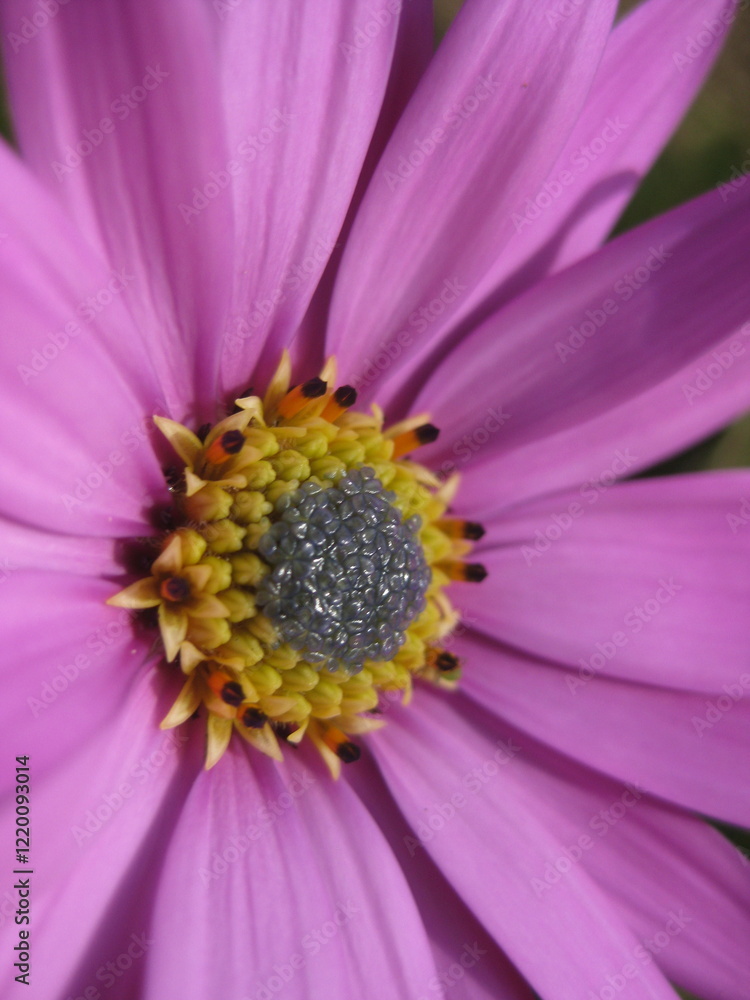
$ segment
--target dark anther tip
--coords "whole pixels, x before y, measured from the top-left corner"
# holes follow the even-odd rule
[[[465,579],[470,582],[474,582],[478,583],[483,581],[488,575],[486,568],[481,563],[471,563],[466,565],[465,570]]]
[[[466,522],[464,528],[464,538],[473,541],[479,541],[486,533],[485,529],[481,524],[474,522]]]
[[[236,682],[233,681],[225,683],[221,691],[221,697],[224,702],[235,707],[240,706],[244,699],[244,693],[240,684]]]
[[[242,723],[248,728],[253,728],[258,729],[263,727],[267,721],[268,716],[259,709],[254,707],[247,708],[242,716]]]
[[[221,446],[227,454],[237,454],[243,447],[245,440],[243,433],[239,430],[231,430],[224,433],[221,438]]]
[[[166,580],[162,585],[162,594],[169,600],[173,602],[181,602],[187,600],[191,593],[190,583],[182,577],[175,576]]]
[[[440,432],[438,428],[431,424],[425,424],[415,429],[415,434],[420,444],[425,445],[434,442],[438,437]]]
[[[457,657],[450,653],[443,651],[436,656],[435,664],[438,670],[442,672],[447,672],[455,670],[459,667],[460,663]]]
[[[355,762],[361,757],[361,750],[356,744],[347,741],[338,745],[336,752],[338,757],[346,764]]]
[[[327,383],[318,377],[316,377],[306,381],[301,387],[302,395],[310,399],[317,398],[323,395],[327,389]]]
[[[353,406],[357,398],[357,391],[353,386],[345,385],[338,388],[335,392],[333,397],[336,403],[340,406],[346,408]]]

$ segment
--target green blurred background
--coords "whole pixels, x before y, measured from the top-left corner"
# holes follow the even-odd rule
[[[750,4],[738,15],[726,45],[700,95],[647,178],[616,228],[618,232],[632,227],[725,181],[734,167],[750,157]],[[749,415],[689,451],[654,470],[652,474],[667,474],[682,471],[750,465],[750,419]],[[437,42],[441,39],[464,0],[435,0]],[[724,832],[750,856],[750,833],[724,828]],[[0,131],[10,138],[12,134],[7,110],[0,92]],[[621,0],[620,15],[636,6],[640,0]],[[738,773],[737,781],[747,780],[747,776]]]

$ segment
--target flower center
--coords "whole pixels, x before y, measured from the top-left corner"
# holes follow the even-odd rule
[[[354,672],[361,670],[366,660],[390,660],[405,640],[404,630],[426,606],[425,596],[431,577],[417,534],[422,522],[416,515],[405,521],[393,503],[397,495],[384,489],[371,468],[365,467],[336,478],[334,487],[325,489],[310,480],[293,493],[283,495],[274,506],[279,519],[260,540],[257,550],[274,569],[261,582],[256,600],[274,624],[280,636],[311,663],[326,661]]]
[[[482,566],[462,559],[483,532],[480,526],[444,517],[457,478],[444,482],[406,456],[438,435],[426,418],[415,418],[385,430],[379,409],[369,414],[352,411],[357,392],[348,385],[329,391],[336,367],[329,361],[320,377],[290,388],[290,362],[286,353],[263,399],[249,394],[237,400],[237,412],[199,435],[166,418],[154,418],[185,465],[168,473],[177,528],[162,539],[149,577],[132,583],[108,602],[127,608],[156,608],[167,661],[178,663],[185,683],[162,727],[178,726],[203,706],[207,723],[207,768],[218,762],[234,732],[271,757],[282,759],[279,740],[295,743],[309,737],[336,776],[342,763],[357,760],[360,750],[351,738],[382,726],[386,699],[396,697],[407,703],[415,677],[453,688],[461,673],[457,658],[444,647],[458,617],[445,591],[451,581],[479,581],[486,575]]]

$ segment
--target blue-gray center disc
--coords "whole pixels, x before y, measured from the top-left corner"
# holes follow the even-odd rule
[[[352,672],[360,670],[365,660],[388,661],[404,641],[404,630],[425,607],[425,596],[431,577],[417,533],[422,520],[416,515],[404,521],[400,512],[393,504],[396,495],[386,490],[368,467],[341,476],[333,487],[327,489],[306,481],[296,492],[282,496],[276,504],[277,520],[259,542],[259,551],[272,568],[259,587],[257,599],[281,636],[309,662],[331,661],[331,667],[342,666]]]

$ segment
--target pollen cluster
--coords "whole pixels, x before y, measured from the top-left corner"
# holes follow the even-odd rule
[[[443,647],[458,618],[444,590],[452,580],[482,580],[483,567],[463,561],[482,528],[444,516],[458,480],[441,481],[406,455],[438,435],[423,415],[384,430],[382,413],[375,405],[369,414],[352,410],[357,393],[347,385],[332,391],[336,365],[330,360],[320,376],[290,389],[291,367],[286,353],[263,399],[249,393],[236,401],[236,413],[198,434],[164,417],[153,418],[185,466],[169,479],[174,498],[174,529],[162,539],[149,576],[128,586],[108,603],[134,609],[156,608],[166,658],[184,677],[183,687],[161,727],[175,727],[200,710],[207,721],[206,768],[217,763],[235,732],[266,755],[281,760],[281,743],[299,744],[306,737],[317,746],[333,774],[360,755],[353,737],[381,727],[384,698],[408,701],[417,676],[451,688],[461,673],[457,659]]]

